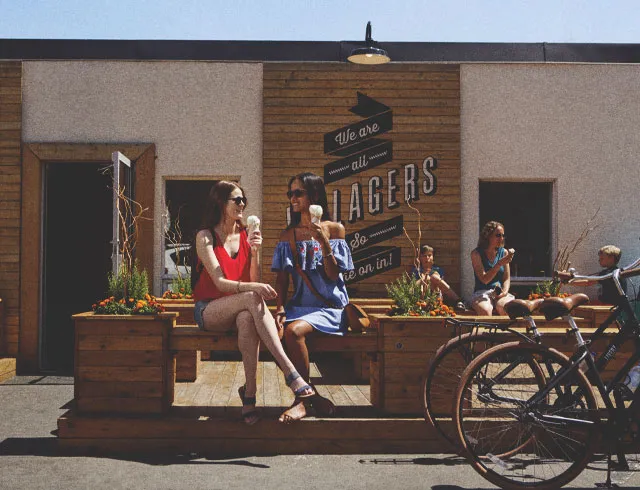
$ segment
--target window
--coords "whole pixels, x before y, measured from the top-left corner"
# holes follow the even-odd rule
[[[189,272],[190,246],[200,225],[203,209],[206,204],[207,197],[211,188],[218,180],[167,180],[165,190],[164,237],[164,255],[163,259],[164,273],[162,277],[162,287],[163,291],[167,289],[169,283],[176,277],[185,277]]]
[[[545,277],[550,277],[553,260],[551,243],[552,207],[552,182],[493,182],[481,181],[479,190],[480,206],[480,228],[489,220],[497,220],[505,225],[506,247],[517,249],[511,265],[512,282],[516,284],[534,283]]]

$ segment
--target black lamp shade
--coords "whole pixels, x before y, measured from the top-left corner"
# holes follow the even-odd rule
[[[365,41],[366,46],[354,49],[347,59],[352,63],[373,65],[378,64],[383,64],[392,61],[384,49],[377,47],[375,41],[373,41],[371,33],[371,22],[367,22]]]
[[[383,64],[391,61],[386,51],[383,49],[372,46],[363,47],[354,49],[348,59],[350,62],[358,64]]]

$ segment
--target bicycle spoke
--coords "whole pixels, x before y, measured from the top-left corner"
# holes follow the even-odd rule
[[[547,386],[549,370],[540,368],[547,362],[555,373],[569,360],[540,346],[511,343],[496,347],[475,359],[465,372],[458,389],[457,400],[456,423],[464,439],[474,467],[491,482],[500,486],[531,488],[551,488],[558,487],[574,478],[587,463],[595,431],[592,426],[578,426],[570,420],[597,420],[597,406],[590,387],[584,377],[575,377],[582,398],[577,401],[564,396],[564,391],[549,388],[547,396],[536,395]]]

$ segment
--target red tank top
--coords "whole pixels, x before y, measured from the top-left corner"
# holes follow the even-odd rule
[[[220,239],[216,236],[216,244],[214,247],[214,253],[219,263],[224,276],[226,279],[246,282],[250,281],[250,247],[247,240],[247,231],[244,229],[240,231],[240,242],[238,252],[235,258],[232,258],[224,247]],[[207,271],[202,265],[202,261],[198,258],[197,267],[202,269],[195,288],[193,292],[193,296],[196,301],[217,299],[221,297],[228,296],[235,293],[224,293],[218,290]]]

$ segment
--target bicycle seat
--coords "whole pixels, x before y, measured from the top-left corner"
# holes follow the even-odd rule
[[[563,298],[554,297],[545,299],[539,307],[539,311],[543,313],[547,321],[549,321],[559,317],[567,315],[571,310],[578,306],[585,304],[589,302],[589,297],[583,293],[579,293]]]
[[[534,310],[536,310],[545,299],[541,299],[531,300],[515,299],[505,304],[504,308],[508,315],[512,320],[519,318],[523,318],[532,314]]]

